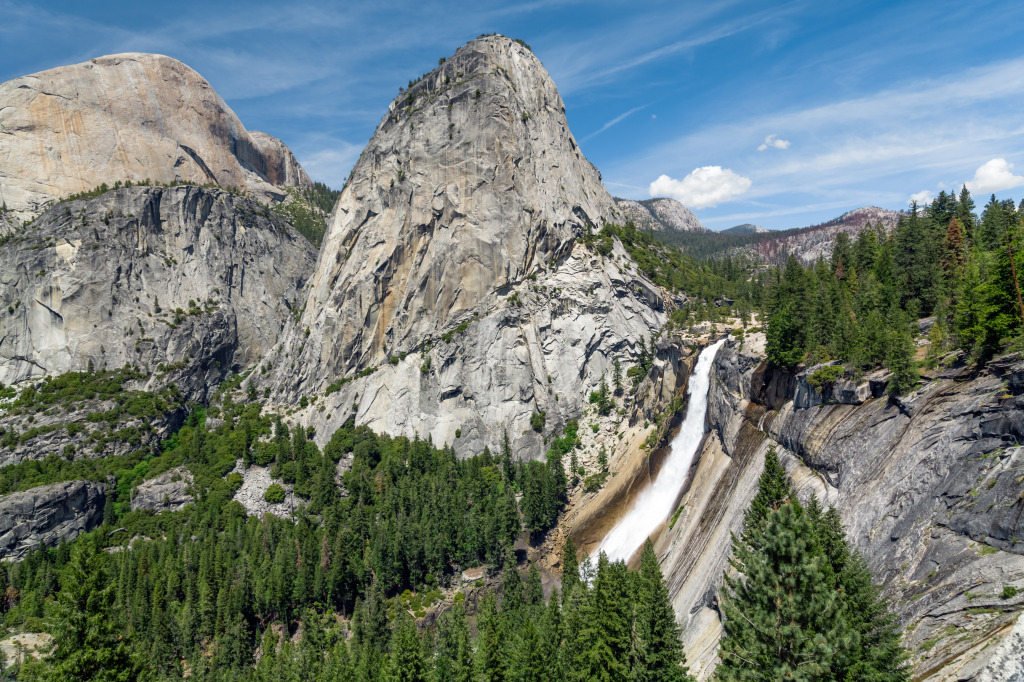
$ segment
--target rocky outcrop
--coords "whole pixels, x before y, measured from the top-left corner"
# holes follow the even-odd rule
[[[864,554],[899,615],[918,679],[974,680],[1010,632],[1024,602],[1024,505],[1018,481],[1024,458],[1024,395],[1010,388],[1024,373],[1024,362],[1015,356],[994,362],[983,372],[934,380],[916,392],[897,400],[870,397],[859,404],[818,404],[803,409],[790,400],[774,407],[756,401],[778,392],[768,383],[787,384],[786,379],[760,367],[760,358],[729,347],[718,353],[709,400],[710,433],[682,500],[683,511],[673,529],[664,531],[656,542],[678,617],[682,620],[689,658],[705,680],[713,667],[720,626],[716,598],[729,553],[729,533],[740,529],[743,511],[753,496],[767,446],[778,444],[784,465],[805,499],[811,492],[838,506],[851,539]],[[1021,596],[1002,596],[1005,585],[1021,590]]]
[[[55,546],[61,541],[71,541],[81,533],[91,530],[102,522],[106,485],[87,481],[72,481],[38,487],[0,497],[0,561],[20,560],[29,552],[41,546]]]
[[[0,246],[0,379],[5,384],[68,371],[133,364],[152,374],[152,385],[173,381],[188,399],[203,400],[209,387],[218,384],[228,371],[250,366],[275,343],[300,298],[316,255],[311,245],[282,220],[254,200],[215,189],[186,186],[171,188],[136,187],[111,191],[91,200],[67,202],[49,209],[23,234]]]
[[[0,437],[9,438],[0,450],[0,468],[32,460],[42,460],[51,455],[69,459],[121,456],[143,448],[154,451],[182,425],[187,412],[182,396],[175,397],[169,388],[156,404],[162,405],[164,412],[150,416],[136,416],[120,411],[117,400],[101,400],[91,399],[69,404],[62,404],[56,409],[16,409],[0,411]],[[42,382],[27,382],[19,388],[41,386]]]
[[[247,515],[260,517],[268,513],[283,518],[289,518],[301,502],[292,490],[292,486],[279,480],[273,480],[269,468],[253,465],[245,468],[240,459],[231,473],[239,473],[243,479],[241,487],[235,492],[234,500],[240,503],[246,511]],[[279,503],[270,503],[264,497],[267,490],[274,483],[281,485],[285,491],[285,499]]]
[[[736,235],[755,234],[767,233],[769,231],[760,226],[748,223],[745,223],[728,228],[720,231],[721,234],[732,234]]]
[[[648,230],[672,232],[709,232],[693,213],[677,200],[669,198],[658,198],[641,201],[616,198],[615,202],[621,213],[620,222],[632,221],[638,229],[644,231]]]
[[[287,334],[280,353],[266,359],[275,400],[292,404],[305,394],[325,394],[325,411],[307,409],[304,421],[315,426],[321,443],[349,416],[378,430],[452,444],[461,455],[499,447],[506,429],[518,456],[540,456],[543,435],[530,429],[531,413],[546,413],[545,435],[579,414],[588,394],[611,369],[614,356],[627,367],[638,357],[640,346],[663,324],[661,297],[619,246],[606,258],[589,251],[580,239],[616,215],[615,205],[568,130],[563,103],[546,72],[528,48],[500,35],[473,40],[395,100],[357,164],[335,210],[299,321]]]
[[[191,490],[193,479],[191,472],[184,466],[179,466],[151,479],[145,481],[138,485],[132,492],[130,506],[132,511],[143,509],[157,512],[170,511],[179,511],[194,500]]]
[[[250,133],[204,78],[183,63],[162,55],[130,53],[107,56],[18,78],[0,85],[0,133],[5,141],[0,148],[0,198],[19,220],[31,218],[53,200],[114,182],[152,180],[164,183],[179,181],[245,189],[264,199],[284,198],[276,186],[312,184],[289,150],[278,140],[263,133]]]

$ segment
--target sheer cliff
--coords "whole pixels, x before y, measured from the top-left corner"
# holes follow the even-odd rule
[[[146,369],[158,384],[173,381],[190,400],[200,400],[230,372],[248,368],[275,343],[301,294],[316,257],[314,248],[289,225],[254,200],[215,189],[183,186],[171,188],[136,187],[111,191],[90,200],[66,202],[50,208],[23,231],[0,246],[0,381],[7,384],[72,371],[120,367],[127,363]]]
[[[767,370],[748,342],[746,352],[733,344],[719,352],[712,375],[708,419],[710,430],[680,502],[682,510],[672,529],[663,526],[656,544],[694,669],[706,680],[714,667],[717,641],[721,631],[717,597],[730,552],[730,533],[740,530],[743,512],[756,490],[765,450],[774,443],[796,488],[804,499],[812,493],[839,508],[851,539],[865,557],[899,615],[913,659],[915,678],[932,680],[1011,679],[1002,674],[1023,674],[1012,653],[1024,648],[1024,633],[1014,625],[1024,604],[1024,597],[1004,591],[1006,585],[1024,591],[1024,501],[1020,494],[1020,470],[1024,463],[1024,363],[1017,355],[993,362],[981,372],[965,368],[939,372],[911,395],[892,400],[882,394],[884,378],[838,384],[822,396],[807,383],[807,372],[798,375]]]
[[[350,415],[378,430],[452,443],[461,454],[499,447],[506,429],[518,455],[540,455],[544,435],[579,413],[586,395],[612,367],[613,354],[627,366],[663,321],[660,296],[620,248],[605,258],[585,248],[580,240],[618,213],[596,170],[582,155],[568,127],[561,98],[546,71],[528,48],[501,35],[474,39],[394,100],[356,165],[334,211],[299,322],[285,335],[281,353],[266,359],[275,400],[288,404],[305,395],[325,395],[324,408],[305,414],[323,439]],[[530,416],[541,411],[547,416],[544,434],[530,429]]]

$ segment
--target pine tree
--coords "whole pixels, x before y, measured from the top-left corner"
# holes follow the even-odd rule
[[[403,609],[399,609],[399,613],[394,625],[391,641],[391,649],[385,679],[389,682],[427,682],[428,676],[421,646],[415,623],[409,613]]]
[[[833,665],[849,656],[852,647],[850,629],[841,615],[842,606],[823,569],[824,557],[814,552],[814,532],[802,507],[794,499],[769,512],[756,544],[734,537],[731,564],[740,575],[724,577],[728,590],[722,597],[724,636],[721,645],[721,663],[717,670],[719,678],[727,681],[778,679],[808,680],[825,679]]]
[[[502,647],[501,628],[494,598],[493,593],[488,593],[483,600],[478,613],[477,626],[478,632],[474,657],[474,679],[480,682],[502,682],[506,679],[504,666],[501,656]]]
[[[61,590],[56,601],[48,604],[46,626],[55,639],[55,646],[51,660],[42,677],[47,680],[96,680],[100,682],[126,682],[137,679],[143,670],[139,660],[133,655],[130,642],[119,629],[109,611],[113,605],[115,585],[104,581],[103,556],[98,555],[91,541],[77,545],[61,577]]]
[[[633,657],[634,663],[631,679],[636,681],[667,682],[693,682],[687,671],[685,655],[682,645],[680,628],[676,622],[668,591],[651,542],[647,539],[642,551],[637,593],[634,630],[634,648],[637,652]]]
[[[629,679],[628,661],[631,649],[632,609],[629,596],[629,574],[623,561],[611,563],[603,552],[599,556],[597,572],[592,595],[585,612],[584,625],[581,636],[584,647],[577,663],[580,674],[586,679],[607,682]]]
[[[757,542],[763,533],[762,528],[770,512],[776,510],[790,499],[791,492],[786,473],[779,460],[776,449],[773,443],[766,452],[764,466],[759,479],[758,490],[744,516],[744,540],[750,543]]]
[[[451,610],[443,614],[439,620],[438,637],[436,651],[435,682],[470,682],[472,678],[472,649],[463,605],[457,603]]]

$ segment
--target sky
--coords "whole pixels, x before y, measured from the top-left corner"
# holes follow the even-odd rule
[[[599,0],[495,2],[210,2],[0,2],[0,81],[116,52],[156,52],[180,59],[205,77],[250,130],[262,130],[283,139],[313,178],[339,188],[400,87],[479,34],[498,32],[527,41],[553,78],[565,102],[570,129],[614,196],[636,199],[670,195],[686,204],[712,230],[749,222],[776,229],[813,225],[865,204],[898,210],[967,184],[981,207],[990,194],[1019,201],[1024,195],[1024,1],[831,2],[695,1],[603,2]]]

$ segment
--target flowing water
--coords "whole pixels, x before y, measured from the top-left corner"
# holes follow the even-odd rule
[[[671,443],[671,449],[654,482],[638,494],[631,509],[604,538],[595,555],[603,550],[611,561],[628,560],[658,526],[674,511],[673,507],[685,482],[696,451],[704,435],[711,367],[717,352],[725,340],[721,340],[703,350],[690,379],[688,388],[689,400],[685,417],[678,433]]]

